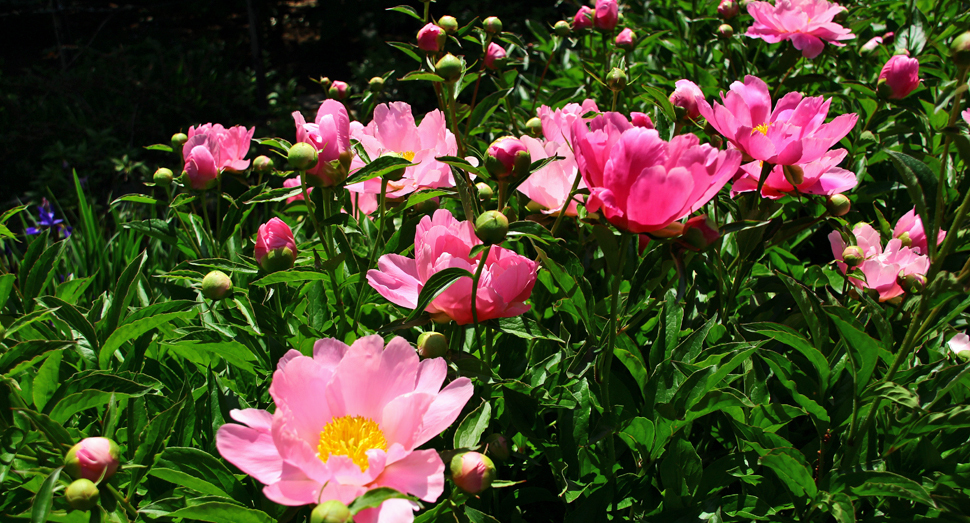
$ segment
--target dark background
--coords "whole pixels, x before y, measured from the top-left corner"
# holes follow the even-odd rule
[[[256,137],[278,136],[293,139],[291,111],[301,108],[310,115],[323,96],[320,87],[310,79],[323,76],[349,82],[354,93],[361,93],[370,78],[394,70],[393,80],[416,68],[415,61],[388,45],[388,41],[413,42],[421,22],[386,8],[404,4],[421,13],[424,5],[418,0],[328,0],[144,1],[0,0],[0,210],[19,203],[38,203],[41,197],[74,199],[71,172],[76,169],[87,191],[99,201],[137,190],[160,164],[175,168],[167,154],[142,148],[149,144],[168,143],[172,134],[202,122],[256,126]],[[433,18],[451,13],[464,26],[476,16],[500,16],[507,30],[530,38],[523,22],[529,18],[549,25],[572,14],[579,5],[575,0],[530,0],[523,2],[484,0],[441,0],[430,5]],[[419,115],[434,107],[434,96],[425,83],[389,81],[381,101],[407,100]],[[259,61],[255,60],[249,20],[255,19]],[[464,53],[472,60],[481,52],[466,43]]]

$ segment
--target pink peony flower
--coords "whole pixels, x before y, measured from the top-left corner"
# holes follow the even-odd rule
[[[833,18],[845,9],[841,6],[824,0],[778,0],[774,6],[768,2],[757,1],[747,4],[748,11],[755,19],[754,23],[748,30],[746,35],[753,38],[760,38],[769,43],[778,43],[790,39],[797,50],[801,50],[804,57],[813,59],[821,53],[826,42],[836,46],[845,46],[838,41],[855,38],[851,31],[834,22]]]
[[[802,93],[788,93],[778,101],[773,110],[768,87],[760,78],[746,75],[744,83],[734,82],[726,95],[722,93],[723,105],[715,102],[713,109],[703,98],[698,100],[698,110],[713,127],[748,157],[778,165],[806,164],[820,159],[855,126],[858,116],[853,113],[838,116],[829,123],[824,123],[831,101],[818,97],[803,98]]]
[[[794,166],[801,170],[803,182],[793,186],[785,175],[783,166],[775,165],[762,187],[761,197],[772,199],[778,199],[796,190],[802,194],[831,195],[853,189],[857,184],[857,179],[853,172],[837,167],[848,153],[844,148],[827,152],[822,158],[815,161]],[[736,177],[731,190],[732,197],[744,192],[756,191],[763,167],[763,162],[755,161],[741,166],[740,176]]]
[[[328,91],[331,98],[335,98],[339,100],[342,100],[346,98],[348,94],[349,85],[345,82],[337,80],[338,81],[333,81]]]
[[[904,246],[910,247],[919,254],[928,254],[928,243],[921,219],[916,213],[915,207],[900,218],[895,225],[893,232],[893,238],[899,238],[902,242]],[[946,235],[946,231],[939,230],[937,237],[937,244],[942,243]]]
[[[693,120],[701,116],[698,107],[698,100],[704,100],[705,98],[703,93],[695,83],[689,80],[684,79],[676,81],[674,92],[670,95],[669,100],[673,106],[683,108],[687,117]]]
[[[84,478],[95,482],[110,479],[116,472],[120,463],[120,449],[116,443],[110,439],[102,437],[89,437],[82,440],[71,448],[66,455],[64,465],[67,472],[76,479]]]
[[[388,153],[396,153],[418,165],[407,168],[401,180],[388,182],[387,195],[391,198],[400,198],[420,189],[454,187],[455,183],[449,166],[436,160],[436,156],[457,156],[457,143],[454,134],[447,129],[444,115],[437,109],[425,115],[420,124],[416,124],[409,105],[404,102],[393,102],[376,106],[372,121],[365,127],[357,121],[350,124],[350,135],[359,142],[372,160]],[[361,212],[369,214],[377,208],[377,197],[381,189],[381,178],[347,186],[348,191],[359,194]],[[364,166],[363,161],[356,157],[351,167],[352,171]]]
[[[578,168],[573,154],[568,145],[551,141],[543,145],[540,141],[528,136],[524,136],[520,139],[528,148],[533,162],[549,157],[560,156],[565,159],[552,162],[532,174],[522,183],[517,188],[518,190],[543,207],[542,212],[548,214],[558,214],[564,205],[578,173]],[[574,196],[574,200],[566,209],[566,216],[577,216],[577,203],[581,202],[580,196]],[[579,188],[586,188],[585,184],[580,180]]]
[[[632,126],[620,133],[613,145],[594,151],[594,162],[586,158],[587,151],[610,142],[614,137],[599,130],[600,136],[595,136],[593,131],[582,137],[584,122],[577,122],[574,126],[574,145],[580,166],[586,165],[585,179],[591,193],[586,205],[590,211],[602,213],[609,222],[621,229],[637,233],[656,232],[703,206],[728,182],[740,165],[741,154],[735,150],[719,151],[709,145],[700,145],[697,135],[689,134],[674,137],[669,143],[661,139],[657,131]],[[603,165],[602,175],[592,172],[591,165]],[[617,113],[607,113],[592,121],[595,126],[599,118],[609,118]],[[589,148],[593,140],[600,142]],[[585,162],[579,162],[581,153]]]
[[[573,122],[571,142],[580,174],[588,187],[603,186],[603,173],[610,156],[611,151],[624,132],[634,127],[622,114],[614,112],[607,112],[594,118],[588,122],[580,119]]]
[[[191,127],[187,134],[188,138],[183,147],[184,170],[187,174],[192,188],[198,190],[211,188],[222,171],[239,172],[248,168],[251,161],[243,159],[248,151],[256,127],[247,130],[244,126],[235,126],[227,130],[220,124],[209,123],[196,127]]]
[[[864,52],[870,52],[874,50],[883,43],[883,37],[877,36],[871,39],[861,46],[860,50]]]
[[[292,231],[288,225],[277,217],[273,217],[266,223],[259,227],[254,250],[254,257],[259,265],[268,272],[286,269],[292,267],[297,255],[297,248]]]
[[[904,55],[894,55],[889,59],[880,72],[878,79],[878,84],[882,85],[884,82],[888,87],[889,91],[888,98],[895,99],[901,99],[905,97],[918,87],[920,82],[919,73],[919,61]]]
[[[292,113],[296,126],[296,141],[313,145],[318,151],[318,164],[307,171],[314,183],[324,186],[332,186],[343,181],[346,175],[342,173],[344,161],[348,164],[351,157],[350,146],[350,120],[346,109],[341,102],[334,100],[325,100],[318,110],[314,123],[307,123],[299,110]]]
[[[506,50],[495,42],[491,42],[488,47],[484,59],[484,65],[489,69],[497,69],[496,61],[506,58]]]
[[[858,267],[865,276],[866,282],[850,276],[849,281],[859,289],[874,289],[878,294],[880,303],[905,293],[898,281],[898,277],[910,275],[925,275],[929,267],[929,259],[904,246],[898,238],[890,240],[883,251],[880,235],[869,224],[859,224],[853,230],[858,245],[865,259]],[[828,235],[833,254],[841,271],[845,274],[848,267],[841,259],[846,245],[838,231],[834,231]]]
[[[616,0],[596,0],[595,9],[592,23],[595,28],[600,30],[611,31],[617,26],[618,20],[618,5]]]
[[[587,6],[583,6],[579,8],[573,20],[573,30],[577,31],[590,28],[594,25],[592,19],[595,13],[593,9]]]
[[[301,182],[299,177],[285,179],[282,186],[289,188],[294,188],[301,187]],[[290,197],[286,199],[286,204],[289,204],[299,200],[301,201],[305,199],[302,193],[295,195]],[[313,188],[308,186],[307,191],[308,196],[312,192]]]
[[[383,255],[378,262],[379,270],[370,270],[367,274],[368,283],[380,294],[395,304],[412,309],[416,307],[421,289],[430,277],[441,270],[451,267],[460,267],[474,274],[479,264],[484,263],[476,297],[477,316],[479,321],[520,315],[531,309],[525,302],[529,297],[536,280],[537,263],[508,249],[493,245],[486,260],[482,260],[480,253],[473,258],[469,256],[471,248],[482,243],[474,233],[474,226],[471,221],[458,222],[448,210],[438,209],[432,217],[424,216],[417,227],[414,243],[415,258],[409,258],[395,254]],[[472,279],[465,277],[459,279],[433,300],[425,310],[433,314],[441,313],[463,325],[473,322],[471,303]]]
[[[543,135],[546,140],[564,144],[571,143],[573,121],[580,119],[588,112],[600,112],[594,100],[586,98],[581,104],[573,103],[568,104],[562,108],[553,110],[548,106],[544,105],[539,108],[538,113],[542,126]]]
[[[634,47],[634,43],[635,35],[633,31],[629,28],[625,28],[616,36],[615,41],[615,45],[619,48],[629,50]]]
[[[640,112],[631,112],[631,122],[634,127],[639,127],[649,129],[653,129],[655,128],[651,119],[647,114]]]
[[[442,28],[432,23],[429,23],[420,29],[417,35],[418,47],[422,50],[428,52],[437,52],[441,50],[445,42],[446,35]]]
[[[380,335],[359,338],[351,347],[335,339],[321,339],[315,343],[312,358],[291,349],[279,362],[270,389],[276,412],[255,409],[231,410],[231,417],[242,424],[226,423],[217,432],[217,448],[224,458],[265,485],[263,492],[272,502],[295,507],[334,499],[347,504],[368,491],[382,487],[393,488],[432,503],[439,498],[444,488],[444,465],[435,449],[416,450],[453,423],[474,391],[468,378],[458,378],[442,389],[448,366],[441,357],[420,361],[413,347],[401,338],[394,338],[385,346]],[[412,520],[416,505],[406,500],[387,500],[379,507],[363,510],[353,517],[359,523]]]

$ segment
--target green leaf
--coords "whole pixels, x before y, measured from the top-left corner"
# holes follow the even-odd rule
[[[219,496],[234,499],[247,499],[248,495],[245,488],[220,460],[201,450],[193,448],[173,447],[168,447],[158,455],[151,470],[150,475],[207,495]]]
[[[359,512],[366,509],[378,507],[385,501],[389,499],[406,499],[413,500],[414,498],[391,488],[385,487],[381,487],[368,491],[354,500],[349,506],[351,513],[355,515]]]
[[[415,11],[413,7],[405,5],[401,5],[395,7],[387,8],[386,11],[394,11],[403,13],[408,15],[414,18],[419,21],[424,22],[423,18]]]
[[[62,241],[56,243],[45,249],[31,269],[24,285],[21,290],[25,301],[29,301],[40,294],[49,281],[57,265],[57,261],[63,252],[66,242]]]
[[[45,296],[38,300],[46,306],[55,309],[54,315],[65,322],[73,329],[77,331],[89,344],[93,350],[97,350],[100,345],[94,326],[72,305],[61,299],[49,296]]]
[[[216,259],[202,259],[189,262],[190,265],[230,272],[236,272],[248,274],[257,274],[259,270],[257,266],[246,263],[234,262],[229,260],[214,258]]]
[[[330,279],[329,276],[324,272],[309,268],[300,267],[278,272],[271,273],[251,283],[251,286],[261,287],[272,284],[311,281]]]
[[[60,350],[74,342],[55,340],[29,340],[18,343],[12,347],[0,357],[0,374],[13,375],[50,351]]]
[[[99,407],[108,403],[113,393],[96,390],[87,390],[74,394],[72,394],[66,397],[54,407],[50,414],[51,419],[58,423],[64,424],[76,413],[92,408]]]
[[[100,369],[108,369],[112,355],[125,343],[146,333],[152,330],[168,323],[175,319],[188,317],[194,315],[194,311],[180,312],[156,315],[134,321],[130,323],[123,325],[111,333],[100,350],[98,360]]]
[[[125,195],[116,199],[110,203],[110,206],[114,206],[120,203],[125,202],[142,203],[154,205],[159,202],[155,199],[142,194],[128,194],[130,195]]]
[[[138,397],[147,394],[162,391],[162,383],[149,375],[126,371],[118,372],[110,372],[98,370],[89,370],[76,373],[58,387],[50,399],[44,413],[50,415],[55,406],[64,401],[70,402],[70,396],[85,391],[91,390],[115,393],[129,397]]]
[[[36,311],[29,313],[18,318],[7,327],[5,332],[5,336],[9,337],[21,329],[33,323],[44,319],[49,315],[53,313],[56,309],[43,309],[45,310]]]
[[[759,462],[763,465],[771,468],[788,488],[796,498],[800,498],[803,504],[808,504],[817,496],[818,489],[813,478],[811,469],[804,455],[795,448],[774,448],[760,458]]]
[[[472,273],[464,269],[456,267],[451,267],[440,271],[431,276],[420,291],[417,305],[407,317],[406,321],[411,321],[421,314],[434,299],[459,279],[463,277],[474,278]]]
[[[127,309],[133,295],[132,290],[132,285],[139,274],[143,265],[147,259],[147,251],[143,251],[141,254],[131,261],[122,273],[116,286],[114,294],[106,315],[98,324],[99,336],[102,340],[114,331],[120,321],[122,315]]]
[[[129,491],[132,494],[143,476],[149,472],[157,454],[162,450],[174,427],[184,404],[180,401],[168,409],[160,413],[151,420],[139,434],[139,443],[134,452],[133,463],[143,466],[132,470],[132,478]]]
[[[188,204],[196,200],[197,196],[186,193],[181,193],[174,197],[168,205],[172,208],[177,208]]]
[[[414,71],[408,73],[403,77],[398,80],[403,81],[408,81],[423,80],[437,82],[443,82],[444,78],[432,73],[420,71]]]
[[[348,185],[363,182],[377,177],[384,176],[400,169],[404,169],[411,166],[416,165],[404,158],[390,155],[385,155],[375,159],[349,176],[345,183]]]
[[[273,518],[264,512],[225,502],[210,501],[183,508],[168,514],[168,518],[183,518],[187,521],[194,520],[215,523],[276,523]]]
[[[459,425],[455,433],[454,440],[454,449],[467,448],[471,448],[477,446],[480,441],[481,436],[487,428],[491,418],[491,405],[486,400],[466,416]]]
[[[926,164],[906,154],[889,150],[885,150],[894,164],[915,205],[917,213],[920,217],[929,238],[938,228],[938,224],[934,224],[937,203],[938,179]],[[931,246],[931,253],[935,252],[935,246]]]
[[[64,429],[62,425],[55,422],[44,414],[27,409],[15,409],[16,412],[30,421],[39,431],[44,433],[47,438],[51,443],[61,446],[64,453],[66,453],[66,448],[73,446],[75,442],[74,438]]]
[[[284,187],[266,190],[242,203],[249,205],[256,203],[267,202],[282,201],[295,196],[302,194],[302,187]]]
[[[167,152],[173,152],[173,148],[169,145],[161,144],[156,144],[143,147],[147,150],[153,150]]]
[[[684,438],[678,438],[670,444],[659,470],[664,489],[664,506],[673,509],[681,509],[690,506],[692,497],[702,479],[703,469],[701,460],[691,443]]]
[[[829,363],[821,352],[793,329],[782,324],[770,323],[750,323],[742,326],[747,330],[758,333],[795,349],[799,352],[811,363],[819,377],[820,383],[827,389],[830,370]]]
[[[839,478],[839,482],[846,485],[853,494],[860,496],[891,496],[924,504],[933,507],[937,506],[929,494],[921,484],[905,477],[891,472],[872,471],[850,473]]]
[[[554,243],[560,241],[552,235],[550,231],[541,225],[532,221],[524,220],[510,223],[507,238],[524,237],[529,238],[540,242],[544,244]]]
[[[175,343],[163,345],[182,357],[205,367],[210,364],[211,360],[203,355],[214,355],[222,358],[239,369],[251,374],[255,373],[254,363],[258,360],[247,346],[235,341],[229,341],[205,343],[190,341],[182,341]]]
[[[58,387],[60,380],[59,376],[60,372],[60,365],[62,358],[62,352],[54,352],[47,357],[35,376],[32,385],[32,398],[37,409],[43,409]]]
[[[880,356],[878,351],[882,350],[877,341],[835,315],[829,312],[831,319],[842,336],[846,350],[850,357],[857,393],[861,393],[868,385]]]
[[[31,508],[31,523],[45,523],[48,519],[53,503],[53,492],[57,484],[58,479],[63,467],[58,467],[47,477],[34,497]]]
[[[824,348],[826,342],[828,337],[828,330],[823,311],[820,303],[818,297],[807,288],[792,278],[776,271],[776,275],[780,278],[787,288],[801,311],[804,320],[808,326],[816,348]]]
[[[13,274],[6,274],[0,275],[0,311],[2,311],[11,293],[16,276]]]

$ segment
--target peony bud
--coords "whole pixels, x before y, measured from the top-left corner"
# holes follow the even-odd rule
[[[353,523],[353,517],[348,506],[336,499],[332,499],[321,503],[316,506],[311,513],[310,518],[310,523]]]
[[[65,496],[68,503],[73,509],[85,511],[90,510],[97,506],[100,496],[98,488],[91,480],[82,478],[76,480],[69,485],[65,491]]]
[[[384,88],[385,82],[383,78],[379,76],[374,76],[368,83],[368,88],[370,92],[376,93],[380,93]]]
[[[320,77],[320,78],[317,82],[321,87],[323,91],[328,91],[332,84],[331,80],[327,77]]]
[[[504,64],[504,60],[506,57],[506,50],[496,43],[491,42],[488,47],[484,59],[484,64],[486,68],[494,70],[499,68]]]
[[[210,271],[203,279],[202,284],[202,293],[205,298],[214,301],[222,300],[230,295],[233,287],[232,282],[228,275],[218,270]]]
[[[494,193],[492,188],[488,184],[483,182],[478,182],[475,187],[476,188],[478,197],[481,201],[486,202],[491,200]]]
[[[496,433],[491,435],[485,440],[486,446],[486,454],[492,458],[502,461],[507,460],[510,456],[510,452],[508,440],[501,434]]]
[[[402,167],[384,175],[383,178],[388,181],[398,181],[402,179],[406,171],[407,167]],[[404,158],[404,156],[399,153],[391,151],[384,154],[381,156],[386,156],[400,158]]]
[[[253,167],[257,172],[265,174],[271,172],[275,166],[272,159],[264,155],[260,155],[253,160]]]
[[[606,83],[609,89],[615,92],[621,92],[627,85],[627,75],[622,69],[614,68],[606,75]]]
[[[683,235],[680,240],[681,245],[695,251],[703,251],[718,240],[720,236],[716,223],[706,215],[700,215],[690,219],[684,224]]]
[[[951,45],[951,57],[956,65],[961,68],[970,67],[970,30],[961,34],[954,39]]]
[[[417,35],[418,48],[427,52],[437,52],[443,49],[445,43],[446,37],[445,31],[440,27],[431,23],[429,23],[420,29]]]
[[[694,82],[686,79],[676,81],[674,92],[670,95],[669,100],[674,107],[683,109],[684,116],[691,119],[695,119],[699,117],[698,100],[704,100],[704,94]]]
[[[120,449],[116,443],[108,438],[98,437],[90,437],[84,439],[71,448],[65,457],[64,470],[75,479],[86,479],[94,481],[106,480],[112,477],[118,468],[120,461]]]
[[[862,54],[866,54],[870,53],[883,43],[883,38],[879,36],[876,36],[867,41],[866,43],[861,46],[860,51]]]
[[[419,335],[417,342],[417,351],[421,358],[436,358],[445,357],[449,349],[449,342],[446,336],[437,332],[424,332]]]
[[[449,468],[454,482],[462,491],[473,495],[481,493],[488,488],[495,479],[496,471],[494,464],[488,457],[477,452],[465,452],[452,458]]]
[[[170,169],[166,168],[160,168],[156,170],[153,176],[153,181],[156,185],[163,186],[170,186],[174,179],[173,173]]]
[[[437,25],[443,29],[447,35],[454,34],[458,29],[458,23],[455,17],[448,15],[446,15],[439,18]]]
[[[783,174],[787,182],[794,186],[798,186],[804,183],[804,172],[802,168],[796,165],[783,165]]]
[[[330,87],[328,91],[329,97],[334,99],[341,100],[345,99],[349,95],[348,89],[349,87],[347,83],[342,81],[334,81]]]
[[[446,83],[453,83],[461,78],[464,68],[462,60],[450,53],[448,53],[440,59],[439,59],[435,66],[435,74],[443,78]]]
[[[175,133],[171,138],[171,142],[173,149],[180,150],[187,141],[189,137],[184,133]]]
[[[292,268],[297,255],[297,248],[292,231],[288,225],[279,218],[275,217],[259,227],[254,252],[254,256],[257,262],[263,270],[269,273]]]
[[[426,200],[421,201],[414,206],[415,211],[420,214],[425,214],[432,213],[439,208],[440,202],[438,197],[434,197]]]
[[[851,202],[848,197],[840,193],[836,193],[828,197],[825,204],[827,211],[833,216],[839,217],[843,216],[849,212],[851,208]]]
[[[734,35],[734,30],[732,26],[728,24],[721,24],[718,28],[717,32],[719,37],[723,39],[731,39]]]
[[[604,31],[612,31],[618,25],[618,5],[616,0],[596,0],[595,10],[593,18],[593,26],[597,29]]]
[[[571,34],[571,30],[570,26],[568,22],[564,20],[559,20],[554,26],[554,31],[558,36],[562,37],[566,37]]]
[[[726,20],[732,19],[738,15],[740,11],[739,3],[735,0],[722,0],[718,6],[717,9],[719,16]]]
[[[908,231],[901,233],[897,238],[900,240],[902,247],[912,247],[913,241]]]
[[[492,210],[483,213],[475,220],[475,235],[487,245],[498,244],[504,240],[508,232],[509,224],[508,218],[501,212]]]
[[[487,150],[485,160],[485,166],[489,173],[497,178],[502,179],[511,176],[522,176],[527,174],[531,161],[531,156],[526,146],[519,140],[513,137],[502,137],[492,143]]]
[[[877,93],[880,97],[892,99],[903,99],[919,86],[919,61],[904,55],[894,55],[889,59],[880,72],[877,84]]]
[[[911,294],[921,294],[926,285],[926,279],[925,275],[919,274],[904,274],[901,272],[897,276],[897,282],[904,291]]]
[[[526,128],[528,133],[532,136],[538,138],[542,137],[542,123],[541,119],[537,117],[534,117],[526,122]]]
[[[314,167],[318,161],[318,153],[315,147],[309,143],[301,142],[292,145],[288,152],[288,162],[293,169],[303,171]]]
[[[864,254],[860,248],[856,246],[847,246],[842,253],[842,260],[848,267],[856,267],[865,261],[865,257]]]
[[[487,33],[494,34],[500,33],[503,29],[503,25],[500,19],[494,16],[491,16],[486,18],[483,22],[483,27]]]
[[[628,51],[633,49],[635,47],[634,38],[634,34],[632,30],[628,28],[624,28],[616,37],[615,40],[615,44],[618,48],[623,49]]]
[[[630,113],[631,117],[631,122],[634,127],[639,127],[647,129],[655,129],[654,125],[651,119],[647,114],[640,112],[635,111]]]
[[[572,29],[575,31],[579,31],[591,28],[593,25],[592,19],[595,12],[594,10],[587,6],[582,6],[577,12],[575,16],[574,16]]]
[[[951,338],[947,343],[948,348],[954,353],[954,355],[965,361],[970,360],[970,337],[965,333],[958,333]]]

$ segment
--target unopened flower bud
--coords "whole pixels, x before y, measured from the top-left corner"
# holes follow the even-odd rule
[[[438,197],[434,197],[420,202],[414,206],[415,211],[420,214],[425,214],[432,213],[439,208],[440,204]]]
[[[804,172],[802,168],[796,165],[783,165],[783,174],[788,183],[796,187],[804,183]]]
[[[921,274],[907,274],[900,273],[897,277],[897,282],[904,291],[911,294],[921,294],[926,286],[926,277]]]
[[[263,270],[269,273],[289,269],[293,267],[297,254],[296,244],[292,231],[288,225],[279,218],[275,217],[259,227],[254,252],[254,256],[257,262]]]
[[[526,122],[526,128],[529,134],[534,137],[542,137],[542,124],[541,119],[537,117],[533,117]]]
[[[298,142],[289,149],[288,156],[288,162],[293,169],[303,171],[314,167],[318,161],[318,153],[315,147],[310,144],[302,142]]]
[[[230,295],[233,287],[231,279],[221,271],[215,270],[210,272],[203,278],[202,285],[202,293],[205,298],[214,301],[222,300]]]
[[[497,460],[504,461],[510,457],[509,443],[506,437],[500,434],[496,433],[491,435],[485,440],[486,446],[486,455]]]
[[[271,172],[275,166],[273,160],[267,156],[261,155],[254,159],[253,164],[254,169],[258,172],[265,174]]]
[[[627,85],[627,81],[628,81],[626,73],[620,68],[614,68],[606,75],[606,83],[609,89],[615,92],[622,91]]]
[[[156,185],[163,186],[170,186],[174,179],[173,173],[170,169],[166,168],[160,168],[156,170],[153,176],[153,181]]]
[[[494,193],[492,188],[488,184],[483,182],[478,182],[475,186],[479,200],[486,202],[491,200]]]
[[[492,210],[482,213],[475,222],[475,235],[487,245],[498,244],[505,240],[509,227],[509,220],[502,212]]]
[[[828,197],[825,203],[827,211],[833,216],[839,217],[843,216],[849,212],[851,208],[851,202],[848,197],[841,193],[837,193]]]
[[[717,32],[719,37],[723,39],[731,39],[734,35],[734,30],[732,26],[728,24],[721,24],[718,28]]]
[[[484,163],[487,170],[495,178],[504,179],[513,176],[518,177],[526,175],[531,164],[531,156],[525,144],[515,137],[503,137],[494,141],[487,150]]]
[[[615,44],[618,48],[629,51],[633,49],[635,45],[635,34],[631,29],[625,28],[615,37]]]
[[[371,92],[376,93],[380,93],[384,88],[385,82],[383,78],[379,76],[376,76],[369,80],[368,88]]]
[[[426,52],[433,53],[437,52],[443,49],[446,41],[446,35],[444,30],[436,24],[428,23],[418,31],[417,40],[419,49]]]
[[[82,478],[76,480],[69,485],[65,491],[65,496],[68,503],[73,509],[85,511],[93,509],[98,503],[100,495],[97,486],[91,480]]]
[[[864,255],[861,249],[857,246],[847,246],[842,253],[842,259],[845,264],[850,267],[856,267],[865,261]]]
[[[328,91],[331,85],[332,85],[332,81],[327,77],[320,77],[320,78],[317,83],[320,85],[323,91]]]
[[[333,81],[333,82],[328,91],[329,97],[334,99],[341,100],[345,99],[349,94],[349,87],[347,83],[342,81]]]
[[[406,171],[407,167],[402,167],[384,175],[383,178],[388,181],[398,181],[402,179]],[[394,152],[387,152],[382,156],[387,156],[399,158],[405,158],[400,153]]]
[[[188,138],[185,133],[175,133],[171,138],[171,142],[173,149],[177,150],[181,150],[182,146],[187,142]]]
[[[353,517],[348,506],[336,499],[332,499],[319,504],[315,507],[310,516],[310,523],[353,523]]]
[[[439,18],[437,25],[443,29],[447,34],[454,34],[458,29],[458,23],[455,17],[448,15],[446,15]]]
[[[452,458],[449,467],[454,482],[462,491],[473,495],[478,494],[489,488],[496,476],[496,469],[490,458],[477,452],[465,452]]]
[[[525,206],[526,211],[530,213],[537,213],[542,211],[545,207],[537,201],[531,200]]]
[[[970,30],[957,36],[953,41],[951,45],[951,57],[956,65],[961,68],[966,67],[970,67]]]
[[[559,20],[554,26],[554,31],[558,36],[562,37],[566,37],[570,35],[571,31],[570,26],[568,22],[564,20]]]
[[[464,66],[462,60],[450,53],[448,53],[440,59],[439,59],[435,66],[435,74],[444,79],[445,82],[452,83],[460,79],[463,72]]]
[[[483,60],[485,67],[492,70],[500,69],[505,65],[507,53],[503,47],[492,41],[488,46]]]
[[[419,335],[417,342],[417,351],[421,358],[436,358],[445,357],[449,349],[449,342],[446,336],[437,332],[425,332]]]
[[[913,243],[912,239],[909,233],[909,231],[905,231],[897,237],[901,242],[902,247],[912,247]]]
[[[502,32],[503,28],[503,24],[499,18],[494,16],[491,16],[486,18],[483,22],[483,27],[486,32],[492,34],[496,34]]]
[[[717,9],[719,16],[726,20],[736,17],[740,13],[740,8],[737,0],[722,0],[718,6]]]
[[[681,245],[698,252],[706,249],[719,239],[720,233],[715,222],[706,215],[700,215],[690,219],[684,224],[683,235],[680,239]]]
[[[113,476],[120,464],[120,449],[116,443],[108,438],[98,437],[90,437],[84,439],[71,448],[66,455],[64,463],[64,470],[75,479],[83,478],[93,481],[106,480]]]

